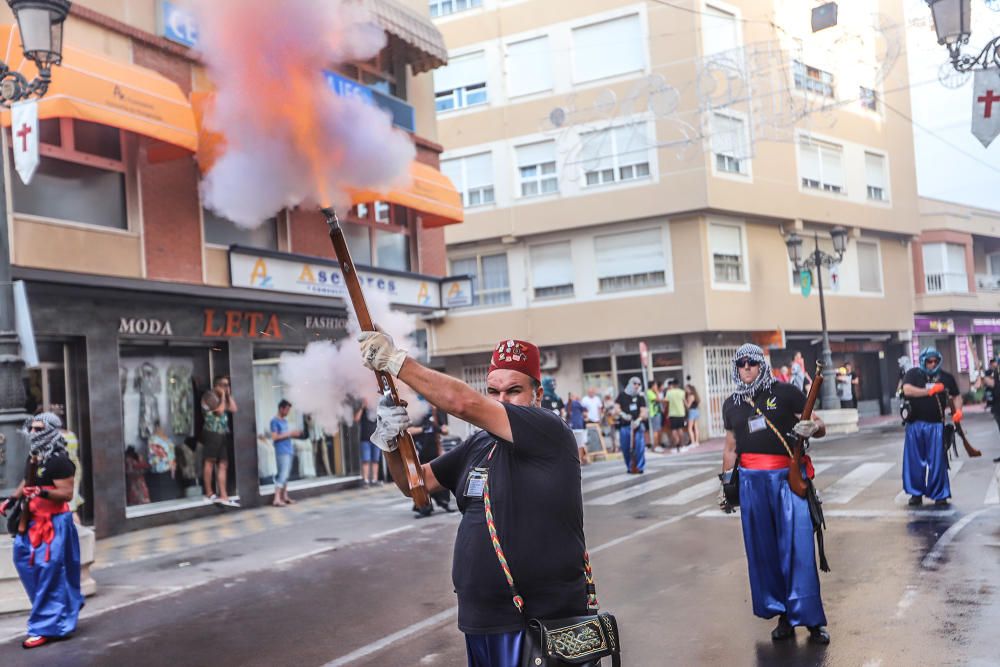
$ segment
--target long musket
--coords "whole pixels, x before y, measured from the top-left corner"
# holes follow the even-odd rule
[[[971,458],[979,457],[982,456],[982,452],[971,445],[967,437],[962,424],[961,421],[953,421],[956,433],[960,436],[967,454]],[[953,398],[949,398],[952,414],[954,415],[956,409]]]
[[[335,211],[330,207],[323,207],[322,211],[329,227],[329,234],[361,331],[377,331],[370,315],[361,285],[347,243],[346,238]],[[427,491],[421,466],[412,436],[405,430],[397,439],[398,449],[405,468],[408,488],[415,505],[422,511],[430,507],[430,499]],[[391,374],[379,371],[375,371],[379,390],[385,396],[390,397],[396,406],[402,404]]]
[[[794,493],[800,497],[806,497],[808,490],[808,486],[801,473],[801,461],[804,450],[805,438],[799,436],[793,447],[788,479],[789,486]],[[823,380],[822,372],[823,368],[822,362],[817,361],[813,382],[808,393],[805,406],[801,414],[801,420],[808,420],[812,418],[812,414]]]

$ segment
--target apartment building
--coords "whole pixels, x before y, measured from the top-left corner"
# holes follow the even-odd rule
[[[813,33],[809,5],[793,0],[677,0],[673,2],[602,0],[557,3],[538,0],[432,0],[429,9],[449,48],[449,65],[433,73],[443,170],[462,192],[467,222],[446,231],[450,273],[475,276],[474,302],[431,330],[430,348],[437,363],[472,384],[483,384],[489,347],[502,337],[524,337],[541,345],[545,372],[555,376],[561,393],[593,387],[613,394],[643,369],[640,346],[647,347],[646,374],[659,379],[689,379],[703,395],[703,433],[721,434],[721,403],[730,392],[729,360],[737,345],[751,339],[770,346],[772,362],[780,367],[798,350],[811,360],[819,355],[820,315],[816,288],[805,298],[784,243],[791,231],[831,252],[830,228],[847,227],[849,245],[838,267],[823,272],[835,365],[851,360],[862,375],[861,414],[887,412],[896,381],[896,358],[910,350],[914,298],[910,246],[918,214],[911,128],[900,114],[909,108],[907,63],[899,57],[903,11],[901,0],[872,3],[840,3],[839,25]]]
[[[272,487],[273,449],[265,434],[283,391],[276,364],[281,352],[302,350],[309,341],[346,336],[344,288],[332,279],[337,270],[325,223],[318,211],[286,210],[255,230],[243,230],[202,206],[199,193],[199,165],[210,142],[199,122],[199,104],[214,88],[197,53],[197,21],[188,3],[163,0],[77,0],[66,23],[63,64],[55,68],[49,93],[39,102],[42,163],[29,187],[14,174],[10,152],[4,149],[5,223],[14,278],[25,282],[39,358],[26,372],[28,409],[57,411],[79,438],[83,473],[81,514],[101,536],[216,511],[202,499],[197,436],[203,423],[199,398],[217,375],[229,375],[239,411],[233,415],[229,487],[245,506],[255,506]],[[338,94],[357,96],[388,111],[417,147],[413,188],[390,193],[381,201],[362,201],[342,216],[353,254],[371,289],[387,292],[397,306],[415,312],[440,312],[440,286],[447,271],[443,227],[463,219],[456,191],[440,173],[432,81],[417,75],[445,64],[447,52],[423,2],[381,0],[367,4],[389,43],[373,61],[326,68],[326,83]],[[358,471],[359,456],[350,439],[311,430],[311,441],[297,448],[293,485],[321,490],[335,486]],[[0,13],[5,63],[25,69],[13,17],[5,4]],[[8,464],[0,488],[16,485],[22,468]],[[8,460],[21,460],[18,452],[8,451]]]

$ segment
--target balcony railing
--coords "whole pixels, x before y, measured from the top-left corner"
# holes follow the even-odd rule
[[[968,293],[968,277],[966,273],[962,272],[946,272],[944,273],[930,273],[925,275],[926,293]]]
[[[1000,275],[988,274],[981,274],[977,273],[976,276],[977,289],[981,291],[1000,291]]]

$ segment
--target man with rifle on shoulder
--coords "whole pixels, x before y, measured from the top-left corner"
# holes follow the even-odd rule
[[[921,505],[925,495],[939,506],[947,505],[951,496],[948,472],[948,444],[945,440],[945,408],[950,404],[953,424],[960,424],[962,417],[962,399],[955,378],[941,368],[941,355],[933,346],[921,350],[918,366],[910,369],[903,377],[903,397],[908,403],[905,415],[906,422],[902,474],[903,488],[910,497],[908,505],[915,507]]]
[[[820,383],[819,373],[809,398],[793,385],[776,381],[761,348],[751,343],[739,348],[732,362],[733,393],[723,405],[723,418],[726,436],[723,454],[723,491],[720,495],[720,508],[731,513],[737,501],[729,491],[736,474],[754,615],[767,619],[779,616],[779,622],[771,634],[773,642],[793,639],[796,626],[807,626],[811,643],[828,644],[830,640],[823,608],[813,540],[815,513],[821,515],[812,505],[817,502],[809,480],[813,475],[811,462],[802,453],[805,438],[825,436],[825,424],[817,417],[808,418]],[[820,567],[827,570],[820,537]]]

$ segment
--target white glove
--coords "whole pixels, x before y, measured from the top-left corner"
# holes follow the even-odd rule
[[[371,442],[385,452],[395,451],[398,447],[397,438],[409,427],[411,423],[405,407],[394,405],[391,398],[385,397],[380,401],[377,411],[377,423],[376,428],[370,438]]]
[[[819,428],[819,426],[815,421],[809,420],[801,420],[795,424],[792,430],[795,435],[805,438],[811,438]]]
[[[371,370],[387,372],[394,376],[398,376],[408,351],[396,349],[392,337],[382,332],[363,332],[357,337],[360,344],[362,360],[365,366]]]

